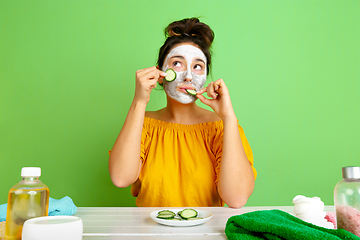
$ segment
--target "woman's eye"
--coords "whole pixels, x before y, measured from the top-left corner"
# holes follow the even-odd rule
[[[172,64],[176,67],[181,67],[181,63],[177,61],[176,61]]]
[[[198,64],[197,63],[194,67],[195,70],[201,70],[202,68],[202,66]]]

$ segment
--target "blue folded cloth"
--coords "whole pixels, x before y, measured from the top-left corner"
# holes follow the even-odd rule
[[[66,196],[60,199],[49,198],[49,204],[48,215],[51,216],[68,215],[72,215],[76,213],[77,209],[77,208],[70,197]],[[7,207],[7,203],[0,205],[0,222],[6,220]]]
[[[51,216],[67,215],[69,216],[75,214],[77,210],[77,208],[70,197],[66,196],[64,198],[58,199],[49,198],[49,208],[48,215]]]
[[[7,204],[3,204],[1,205],[0,206],[0,222],[5,221],[6,219],[7,208]]]

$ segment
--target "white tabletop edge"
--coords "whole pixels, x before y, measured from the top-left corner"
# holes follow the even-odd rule
[[[206,233],[208,234],[200,233],[152,233],[154,234],[148,233],[144,234],[138,233],[113,233],[109,234],[99,233],[83,233],[83,236],[194,236],[209,235],[216,236],[221,235],[225,235],[225,233]]]

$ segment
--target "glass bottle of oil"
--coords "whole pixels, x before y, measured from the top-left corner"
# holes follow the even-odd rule
[[[38,179],[41,175],[41,169],[37,167],[24,167],[21,171],[22,180],[17,184],[12,187],[9,192],[8,198],[6,223],[5,236],[5,240],[21,240],[22,227],[25,221],[32,218],[48,215],[49,193],[49,188],[43,183]]]

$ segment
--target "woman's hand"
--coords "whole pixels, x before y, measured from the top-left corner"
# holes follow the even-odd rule
[[[197,93],[197,97],[199,98],[201,102],[211,107],[217,115],[218,115],[224,120],[229,117],[234,117],[236,118],[232,105],[228,89],[225,84],[226,83],[222,80],[224,79],[219,79],[214,82],[212,82],[206,87],[202,89]],[[206,93],[204,92],[207,92],[208,97],[212,98],[210,99],[206,98],[200,94]]]
[[[156,87],[157,82],[161,83],[163,79],[167,74],[161,71],[154,66],[154,67],[147,68],[139,70],[136,71],[136,84],[134,100],[137,101],[144,102],[145,104],[149,103],[151,90]]]

